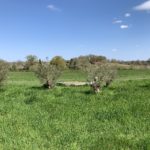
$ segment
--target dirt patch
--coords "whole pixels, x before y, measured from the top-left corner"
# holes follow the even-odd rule
[[[88,83],[86,82],[72,81],[68,81],[70,82],[58,82],[59,85],[70,86],[81,86],[88,85]]]

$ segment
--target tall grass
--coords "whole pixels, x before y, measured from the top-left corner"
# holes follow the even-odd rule
[[[121,71],[118,77],[119,80],[115,81],[109,88],[105,89],[99,94],[96,95],[91,93],[89,87],[84,86],[82,87],[59,87],[59,86],[52,90],[46,90],[42,89],[38,80],[32,73],[10,73],[9,80],[3,89],[0,89],[0,149],[13,150],[11,149],[22,150],[44,150],[48,149],[53,150],[104,150],[118,150],[122,149],[141,150],[146,150],[150,149],[150,92],[150,74],[144,73],[134,73],[134,80],[132,80],[133,74],[129,71],[127,72]],[[73,80],[73,75],[66,72],[61,78],[61,80],[66,79]],[[83,77],[79,77],[80,81],[83,81]],[[79,75],[81,73],[75,73]],[[145,75],[143,80],[143,74]]]

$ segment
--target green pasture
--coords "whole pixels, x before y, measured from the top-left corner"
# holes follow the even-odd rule
[[[75,87],[56,86],[53,90],[46,90],[42,88],[40,82],[32,72],[13,72],[9,73],[8,80],[6,84],[0,90],[0,150],[149,150],[150,148],[150,70],[119,70],[118,75],[116,79],[109,88],[104,88],[100,94],[92,94],[89,86]],[[62,75],[58,81],[86,81],[86,74],[79,71],[73,71],[67,70]]]

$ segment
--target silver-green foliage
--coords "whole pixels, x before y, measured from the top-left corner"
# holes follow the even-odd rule
[[[40,62],[37,67],[35,71],[35,72],[37,76],[41,81],[43,83],[44,87],[49,88],[53,88],[55,86],[58,79],[61,73],[61,69],[60,71],[55,65],[51,65],[51,64],[47,62],[41,63],[43,62]]]
[[[0,61],[0,84],[1,86],[4,82],[7,76],[8,70],[8,65],[5,61],[1,60]]]
[[[86,70],[88,74],[88,83],[89,81],[91,85],[98,88],[99,89],[105,86],[106,86],[106,87],[110,85],[113,80],[115,79],[117,71],[116,70],[116,69],[109,64],[107,63],[101,63],[103,64],[91,65],[87,68],[86,69]]]

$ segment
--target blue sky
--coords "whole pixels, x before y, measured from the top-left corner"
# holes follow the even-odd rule
[[[60,55],[67,59],[82,55],[92,54],[103,55],[111,59],[112,58],[123,60],[127,60],[146,59],[150,58],[150,0],[0,0],[0,58],[10,61],[19,60],[24,60],[26,55],[31,54],[37,55],[40,58],[44,59],[47,57],[51,58],[56,55]]]

